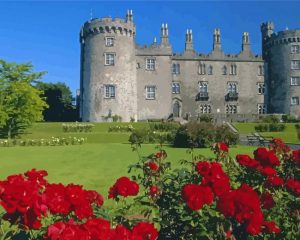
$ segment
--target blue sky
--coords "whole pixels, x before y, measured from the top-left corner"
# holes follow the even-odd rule
[[[91,8],[94,17],[110,16],[115,17],[125,17],[126,9],[133,9],[137,32],[136,40],[138,44],[151,44],[155,35],[159,40],[161,23],[168,23],[169,29],[169,38],[175,52],[182,52],[184,48],[185,33],[187,28],[193,29],[194,46],[197,51],[204,53],[210,52],[212,48],[212,39],[213,29],[217,27],[221,29],[222,48],[227,53],[239,53],[241,46],[241,40],[242,32],[246,31],[250,32],[250,39],[253,51],[257,54],[261,54],[261,45],[260,24],[271,19],[275,24],[275,30],[279,31],[286,28],[293,29],[300,29],[300,2],[294,1],[289,2],[269,1],[190,1],[98,1],[0,1],[0,58],[8,61],[21,62],[31,61],[37,71],[47,71],[48,73],[43,80],[47,82],[66,82],[74,94],[79,85],[79,58],[80,54],[79,31],[82,24],[90,18]]]

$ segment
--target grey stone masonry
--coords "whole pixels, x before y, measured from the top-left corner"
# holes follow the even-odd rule
[[[293,31],[287,30],[274,35],[272,23],[265,23],[261,25],[263,50],[263,56],[252,54],[249,33],[243,32],[241,39],[241,51],[237,54],[225,54],[222,49],[221,38],[221,30],[217,28],[213,31],[213,44],[212,51],[208,54],[202,54],[195,51],[193,43],[193,29],[187,29],[185,37],[185,49],[183,53],[174,53],[169,38],[169,27],[167,23],[162,23],[160,42],[155,39],[150,46],[138,46],[135,41],[136,28],[134,23],[132,10],[127,10],[126,19],[106,17],[99,19],[92,19],[83,25],[80,32],[81,56],[80,64],[81,68],[80,75],[80,112],[82,120],[96,122],[106,121],[114,115],[122,116],[122,121],[127,122],[131,120],[166,119],[172,116],[176,118],[196,118],[204,114],[210,114],[232,116],[248,116],[267,113],[288,113],[300,115],[299,105],[300,87],[300,53],[299,48],[300,30]]]

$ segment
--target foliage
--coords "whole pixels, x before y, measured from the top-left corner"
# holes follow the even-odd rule
[[[227,125],[216,126],[211,123],[205,122],[190,122],[182,126],[177,130],[174,141],[174,147],[206,147],[210,145],[214,142],[220,141],[224,141],[228,144],[236,144],[238,140],[238,136],[232,132],[230,130]]]
[[[86,123],[80,123],[76,122],[74,123],[64,123],[62,124],[63,132],[91,132],[94,127],[94,124]]]
[[[22,64],[10,63],[0,60],[0,88],[1,92],[0,101],[0,135],[10,138],[19,135],[35,121],[40,121],[43,119],[42,112],[47,106],[43,99],[38,96],[42,93],[33,86],[46,72],[33,72],[32,70],[33,66],[29,63]]]
[[[284,124],[274,123],[271,123],[267,124],[258,124],[255,126],[255,130],[258,132],[281,132],[285,130],[285,126]]]
[[[152,131],[167,132],[173,131],[178,129],[180,125],[178,124],[180,123],[163,122],[155,123],[151,122],[150,121],[149,126]]]
[[[66,84],[61,82],[55,83],[44,83],[40,82],[36,84],[36,88],[42,92],[41,96],[45,98],[47,103],[49,107],[43,111],[44,121],[55,121],[57,122],[62,121],[76,121],[78,117],[76,110],[72,105],[72,94],[70,88]]]
[[[279,117],[275,115],[268,115],[266,116],[262,116],[260,117],[260,121],[264,123],[279,123],[280,121]]]
[[[213,117],[207,114],[203,114],[199,116],[199,121],[202,122],[209,122],[207,123],[213,122]]]
[[[48,139],[16,139],[0,140],[0,147],[4,147],[23,146],[58,146],[77,145],[81,145],[87,141],[87,139],[86,138],[78,137],[80,138],[68,136],[70,137],[52,137]]]
[[[294,115],[286,114],[288,115],[282,115],[282,118],[281,118],[283,122],[288,123],[295,123],[300,121],[296,119]]]
[[[132,125],[130,124],[128,125],[115,125],[111,126],[108,128],[108,132],[132,132],[134,129]]]
[[[156,132],[149,129],[144,129],[133,129],[128,141],[132,144],[152,143],[173,143],[174,139],[175,132]]]

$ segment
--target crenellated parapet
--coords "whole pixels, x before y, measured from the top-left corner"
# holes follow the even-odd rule
[[[131,37],[135,37],[136,30],[135,25],[132,20],[132,14],[130,18],[127,14],[127,19],[117,18],[107,17],[99,18],[95,18],[88,21],[82,26],[80,33],[80,42],[83,43],[86,38],[92,35],[103,34],[110,34],[126,36]]]
[[[291,43],[300,42],[300,30],[286,30],[275,33],[273,33],[265,39],[264,43],[263,43],[265,48],[269,48],[274,46],[279,45]]]

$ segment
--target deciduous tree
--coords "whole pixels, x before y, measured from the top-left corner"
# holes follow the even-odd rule
[[[16,63],[9,63],[3,60],[0,60],[0,129],[1,135],[9,138],[14,137],[23,132],[23,130],[30,126],[33,122],[43,120],[42,111],[48,106],[40,96],[41,92],[36,88],[33,85],[37,83],[46,72],[33,72],[33,67],[31,63],[18,64]]]

